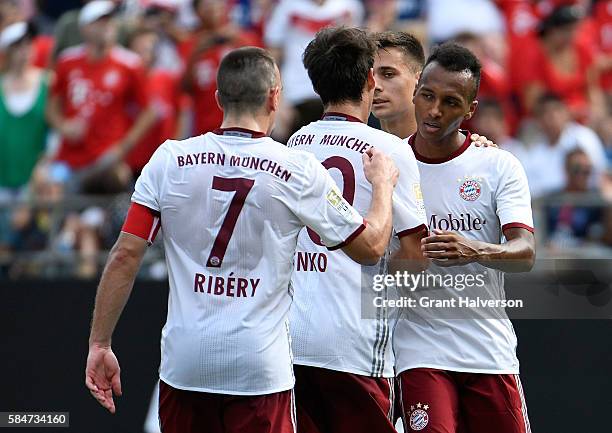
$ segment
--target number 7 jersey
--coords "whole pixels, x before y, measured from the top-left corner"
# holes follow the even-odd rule
[[[316,229],[330,248],[338,248],[364,229],[363,219],[342,197],[331,177],[316,159],[308,153],[290,149],[256,132],[231,127],[182,141],[168,141],[157,150],[138,179],[132,199],[134,206],[143,206],[158,214],[161,222],[170,286],[167,320],[162,332],[160,378],[177,389],[237,395],[258,395],[288,390],[294,385],[287,316],[292,299],[288,290],[292,260],[300,230],[306,225]]]

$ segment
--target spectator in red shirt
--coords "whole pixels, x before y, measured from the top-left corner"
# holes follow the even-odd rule
[[[229,20],[227,3],[222,0],[193,0],[193,7],[200,20],[200,28],[194,33],[193,37],[183,43],[180,50],[187,64],[182,83],[183,90],[193,96],[194,132],[195,136],[215,129],[222,123],[222,113],[215,102],[216,82],[216,73],[221,61],[225,54],[235,48],[243,46],[261,46],[261,40],[253,33],[243,31]]]
[[[538,29],[539,43],[535,45],[532,55],[526,53],[523,64],[533,66],[529,68],[524,67],[528,74],[522,93],[524,105],[528,112],[532,112],[535,102],[544,94],[548,92],[554,93],[560,96],[570,109],[575,119],[586,122],[592,112],[596,113],[601,109],[603,101],[597,73],[594,62],[593,47],[581,44],[575,34],[582,18],[575,7],[561,6],[556,9],[541,22]]]
[[[180,108],[179,75],[160,67],[155,67],[156,57],[156,47],[160,36],[152,29],[140,28],[133,31],[128,37],[128,48],[139,55],[146,69],[146,89],[151,106],[155,109],[157,116],[157,121],[127,156],[126,160],[134,175],[137,176],[159,145],[168,139],[178,138],[179,133],[178,120]]]
[[[484,38],[486,37],[470,33],[461,33],[454,38],[455,42],[467,48],[477,56],[482,65],[480,86],[478,93],[478,99],[481,100],[485,99],[497,101],[501,106],[510,132],[515,132],[518,124],[516,108],[513,102],[510,74],[504,64],[500,64],[488,54]],[[474,122],[464,122],[467,129],[473,129]]]
[[[76,189],[86,193],[109,193],[124,190],[130,181],[129,170],[122,160],[154,122],[156,113],[147,100],[144,72],[141,62],[137,55],[116,45],[116,26],[112,15],[116,9],[112,1],[96,0],[84,6],[79,15],[79,24],[85,43],[66,50],[61,54],[55,69],[56,75],[47,109],[47,116],[51,125],[60,133],[62,138],[57,159],[67,164],[74,171],[73,181]],[[142,109],[135,121],[130,110]]]

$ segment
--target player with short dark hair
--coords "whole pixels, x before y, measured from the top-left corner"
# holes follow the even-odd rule
[[[415,89],[413,100],[418,131],[408,139],[418,161],[430,235],[423,240],[422,252],[431,262],[427,272],[457,282],[446,287],[419,286],[415,291],[420,307],[407,309],[395,329],[393,341],[405,429],[438,432],[482,432],[525,433],[530,431],[516,354],[516,336],[504,308],[503,272],[526,272],[534,265],[535,251],[530,196],[525,172],[517,159],[507,151],[470,147],[470,132],[460,130],[461,123],[472,116],[478,104],[476,100],[480,75],[480,63],[470,51],[455,44],[443,44],[435,49],[428,59]],[[447,302],[452,308],[432,308],[431,300]],[[492,302],[493,307],[482,308],[468,302]],[[470,277],[483,282],[467,286],[462,284]],[[431,304],[421,305],[425,298]]]
[[[220,65],[217,100],[225,115],[220,129],[182,141],[168,141],[160,146],[144,169],[135,186],[132,203],[118,241],[113,248],[99,286],[93,316],[85,383],[94,397],[111,412],[115,411],[113,396],[122,394],[118,362],[110,346],[113,330],[126,303],[147,244],[152,243],[161,224],[170,284],[167,321],[162,332],[160,378],[160,422],[163,433],[230,432],[294,433],[295,429],[291,351],[287,317],[292,300],[288,288],[298,236],[304,225],[312,228],[329,250],[338,249],[360,263],[376,263],[384,252],[391,232],[391,200],[398,173],[391,159],[378,150],[369,149],[361,155],[365,177],[371,182],[372,194],[366,222],[341,195],[331,176],[310,153],[288,148],[266,136],[271,130],[280,99],[280,74],[270,55],[258,48],[248,47],[229,52]]]
[[[316,234],[303,229],[299,239],[292,281],[295,296],[290,318],[295,367],[298,432],[371,433],[393,432],[394,371],[390,337],[393,324],[390,310],[383,304],[372,306],[361,298],[374,292],[369,282],[373,276],[386,270],[386,262],[382,261],[373,266],[360,266],[352,262],[342,253],[326,252]],[[366,32],[355,28],[339,28],[322,29],[306,48],[304,62],[309,75],[325,106],[323,118],[300,129],[289,140],[287,146],[311,152],[327,168],[343,189],[344,198],[358,209],[365,209],[373,191],[361,174],[361,155],[373,146],[391,155],[399,169],[401,178],[394,193],[393,212],[393,259],[404,259],[406,264],[421,269],[424,261],[420,249],[420,240],[426,233],[417,166],[411,150],[397,137],[366,125],[371,108],[375,85],[372,68],[377,47]],[[380,299],[387,299],[387,291],[380,294]]]
[[[362,101],[363,85],[368,79],[369,74],[373,66],[376,45],[368,38],[364,32],[356,28],[342,28],[341,30],[331,29],[320,31],[316,37],[316,43],[310,43],[304,51],[303,62],[314,89],[320,97],[324,106],[331,104]]]
[[[372,39],[377,44],[378,48],[374,66],[374,74],[376,81],[375,95],[371,112],[380,120],[382,129],[404,139],[416,132],[416,124],[412,99],[413,93],[425,63],[425,55],[422,45],[416,37],[406,32],[387,31],[373,34]],[[496,146],[484,136],[472,134],[470,138],[476,146]]]

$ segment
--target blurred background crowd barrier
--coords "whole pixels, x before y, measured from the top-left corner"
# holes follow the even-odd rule
[[[612,0],[119,0],[105,1],[0,0],[0,280],[69,277],[95,280],[120,229],[135,179],[156,148],[167,139],[179,139],[204,133],[218,127],[223,117],[214,100],[216,70],[225,52],[245,44],[267,47],[279,61],[283,77],[284,100],[273,135],[282,143],[301,126],[320,117],[322,108],[301,63],[302,49],[321,27],[339,24],[363,26],[372,31],[405,30],[419,37],[428,51],[436,43],[452,39],[474,51],[481,60],[483,71],[477,114],[465,127],[492,139],[522,162],[529,180],[534,207],[539,258],[575,257],[612,258]],[[147,255],[140,278],[163,280],[166,275],[161,244],[154,246]],[[370,125],[379,125],[371,116]]]

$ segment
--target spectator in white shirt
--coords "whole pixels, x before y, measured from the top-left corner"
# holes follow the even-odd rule
[[[561,189],[566,183],[566,176],[564,170],[564,163],[566,155],[572,150],[578,147],[588,155],[593,165],[593,172],[589,181],[590,185],[595,185],[599,183],[602,175],[607,167],[607,160],[601,140],[593,130],[574,121],[568,108],[559,96],[549,93],[542,96],[537,100],[535,114],[536,120],[542,134],[541,139],[526,152],[524,156],[518,156],[525,168],[529,182],[532,197],[536,198],[553,191]]]

